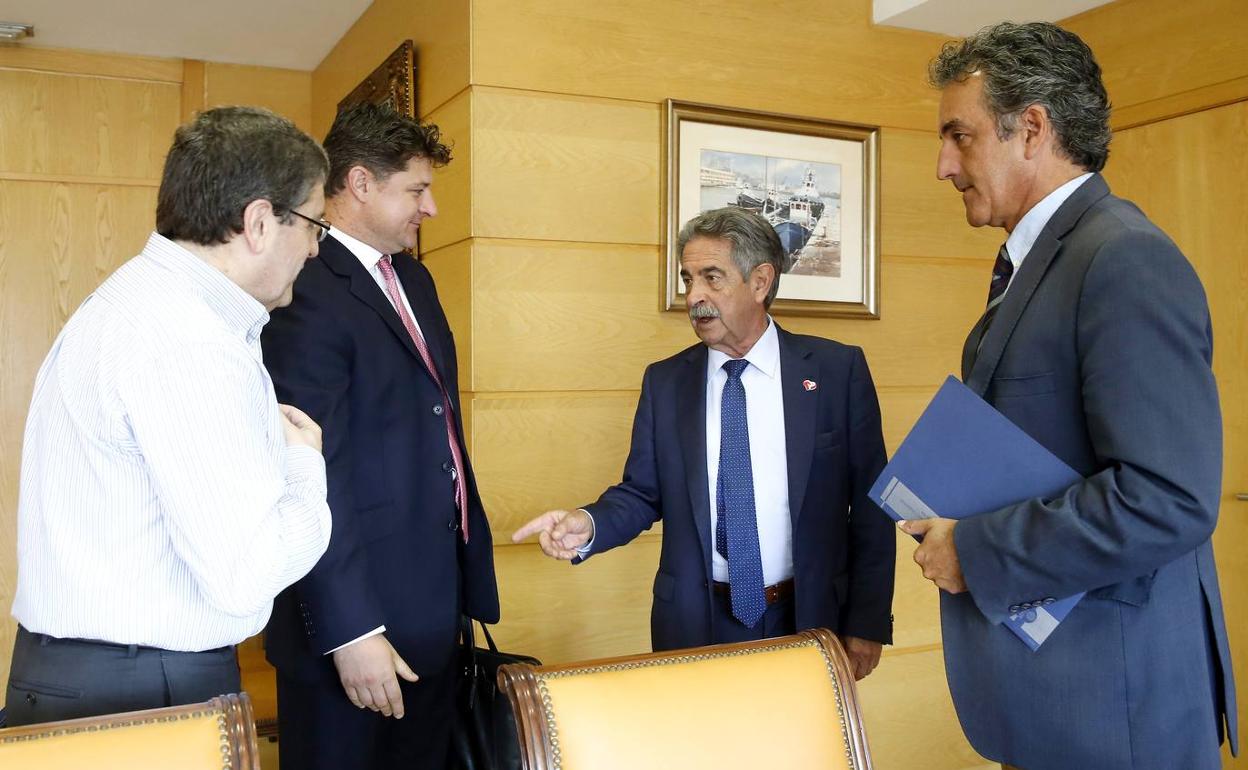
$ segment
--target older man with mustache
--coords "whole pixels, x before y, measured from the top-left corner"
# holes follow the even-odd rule
[[[701,213],[682,228],[677,242],[691,323],[701,343],[646,369],[623,480],[583,509],[547,511],[514,533],[515,542],[536,534],[546,555],[576,563],[632,540],[660,519],[664,521],[662,554],[654,584],[652,646],[661,650],[775,637],[815,626],[838,633],[861,679],[878,665],[882,645],[891,642],[891,606],[894,578],[895,539],[891,522],[866,496],[886,461],[876,392],[861,349],[828,340],[783,332],[767,313],[777,291],[784,251],[772,227],[758,215],[731,207]]]

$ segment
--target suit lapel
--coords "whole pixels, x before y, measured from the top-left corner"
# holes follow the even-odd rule
[[[777,325],[781,366],[781,385],[783,397],[790,516],[794,532],[796,532],[808,482],[813,451],[819,390],[806,390],[805,381],[818,382],[819,368],[810,351],[794,336],[781,329]]]
[[[1109,193],[1108,186],[1099,174],[1094,174],[1071,195],[1056,211],[1042,230],[1023,262],[983,339],[977,354],[971,349],[964,348],[963,369],[965,384],[982,397],[985,393],[1016,325],[1040,283],[1058,254],[1064,238],[1091,206]],[[967,343],[968,347],[975,345],[979,338],[974,329]],[[967,359],[974,359],[967,377]],[[982,318],[976,328],[982,327]]]
[[[684,355],[684,370],[678,385],[678,437],[681,447],[693,518],[698,533],[707,579],[712,575],[710,520],[706,440],[707,347],[699,344]]]
[[[413,356],[420,360],[418,351],[389,300],[359,259],[331,235],[321,245],[319,257],[331,271],[348,281],[351,294],[375,311]]]
[[[979,319],[970,332],[964,344],[961,362],[961,376],[964,383],[968,381],[975,361],[977,351],[987,317],[986,311]]]

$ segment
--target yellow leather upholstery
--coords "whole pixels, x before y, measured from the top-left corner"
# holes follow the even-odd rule
[[[182,770],[259,770],[255,728],[248,696],[243,694],[218,696],[205,703],[57,722],[0,730],[0,767],[46,770],[134,770],[138,768],[175,768]]]
[[[761,642],[700,648],[564,666],[505,666],[498,677],[517,715],[521,746],[528,770],[607,770],[649,768],[726,770],[780,767],[862,770],[871,766],[851,673],[842,648],[831,633],[822,629]]]

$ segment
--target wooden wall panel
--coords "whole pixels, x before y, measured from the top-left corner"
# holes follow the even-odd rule
[[[1248,55],[1243,42],[1248,38],[1248,18],[1242,0],[1199,0],[1177,3],[1166,0],[1126,0],[1109,4],[1064,21],[1061,25],[1080,35],[1093,50],[1104,72],[1104,78],[1111,101],[1117,111],[1133,111],[1139,117],[1148,113],[1133,109],[1150,102],[1169,100],[1185,92],[1201,89],[1248,76]],[[1165,117],[1165,105],[1155,105],[1152,119]]]
[[[1002,231],[991,228],[972,228],[966,223],[965,212],[960,196],[950,181],[939,181],[936,176],[936,163],[939,144],[933,111],[932,118],[933,127],[924,131],[886,129],[881,132],[881,248],[884,254],[897,256],[993,259],[1005,237]]]
[[[479,240],[474,250],[474,391],[549,390],[608,390],[639,387],[643,368],[698,341],[683,313],[657,311],[659,266],[657,250],[640,247],[495,240]],[[864,347],[877,385],[935,386],[959,366],[962,341],[982,310],[991,270],[988,260],[884,258],[882,269],[882,321],[781,317],[777,322],[790,331],[824,336]]]
[[[658,562],[659,542],[656,538],[644,538],[575,566],[547,558],[535,544],[496,546],[495,557],[503,614],[497,630],[492,632],[501,649],[530,654],[549,664],[640,653],[650,651],[649,619],[653,581]]]
[[[204,75],[206,103],[208,108],[225,105],[244,105],[264,107],[290,119],[305,132],[311,132],[311,73],[297,70],[207,62]],[[318,142],[324,136],[317,136]]]
[[[1000,764],[987,762],[974,751],[961,733],[946,684],[942,651],[938,648],[917,652],[899,654],[887,649],[877,672],[857,684],[874,766],[883,770],[898,768],[931,770],[935,768],[958,768],[962,770],[999,770]]]
[[[0,46],[0,69],[17,69],[27,71],[51,72],[180,84],[182,80],[182,60],[178,59],[98,53],[71,49],[48,48],[23,44],[19,46]]]
[[[473,461],[484,503],[497,541],[506,541],[518,526],[549,509],[575,507],[592,502],[609,486],[618,482],[627,456],[638,391],[534,394],[488,397],[478,394],[473,400],[474,442]]]
[[[1115,192],[1136,202],[1180,247],[1198,270],[1208,295],[1214,330],[1214,368],[1218,381],[1223,413],[1223,505],[1214,543],[1235,669],[1242,681],[1248,669],[1248,551],[1242,546],[1248,535],[1248,502],[1236,500],[1236,493],[1248,493],[1248,353],[1248,195],[1243,183],[1248,177],[1248,100],[1231,105],[1122,132],[1117,136],[1106,174]],[[1246,759],[1234,760],[1225,755],[1227,766],[1248,766]],[[1241,711],[1240,730],[1248,728],[1248,718]]]
[[[471,236],[473,210],[472,189],[474,160],[471,120],[472,103],[469,91],[464,91],[428,116],[427,120],[440,128],[443,142],[452,147],[452,162],[444,167],[436,170],[432,189],[438,209],[438,215],[422,224],[420,249],[426,254],[447,245],[466,240]]]
[[[528,90],[607,97],[657,104],[669,98],[881,125],[926,129],[932,124],[938,98],[922,79],[926,64],[943,37],[870,25],[870,3],[854,0],[822,3],[782,0],[763,7],[752,0],[728,0],[711,5],[647,0],[612,1],[588,4],[571,0],[473,0],[473,83]],[[526,54],[516,56],[515,40],[523,40]]]
[[[140,250],[150,232],[155,204],[155,187],[67,184],[51,182],[17,182],[0,180],[0,408],[0,609],[0,681],[6,681],[16,623],[8,614],[16,589],[16,520],[22,437],[35,374],[57,333],[85,296],[119,265]]]
[[[338,101],[348,93],[406,39],[413,39],[417,50],[417,108],[420,115],[427,115],[467,87],[470,81],[469,17],[471,0],[375,0],[314,71],[312,82],[313,95],[312,120],[315,136],[323,137],[332,122]],[[508,50],[515,52],[514,42],[507,42]]]
[[[176,84],[78,76],[0,69],[0,175],[83,177],[97,181],[101,179],[158,181],[167,148],[179,119],[180,86]]]
[[[474,170],[473,191],[474,236],[619,243],[659,243],[659,147],[660,111],[657,105],[520,92],[473,87]]]

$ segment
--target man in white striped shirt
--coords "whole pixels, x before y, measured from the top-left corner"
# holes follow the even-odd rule
[[[241,689],[234,645],[264,628],[276,594],[308,572],[328,547],[330,524],[319,426],[296,408],[278,404],[260,352],[260,333],[272,309],[289,303],[294,279],[326,230],[322,185],[329,166],[322,148],[290,122],[264,110],[232,107],[209,110],[177,131],[158,192],[157,227],[143,250],[102,284],[71,317],[38,372],[25,432],[18,516],[18,585],[12,613],[20,623],[6,696],[11,726],[194,702]]]

